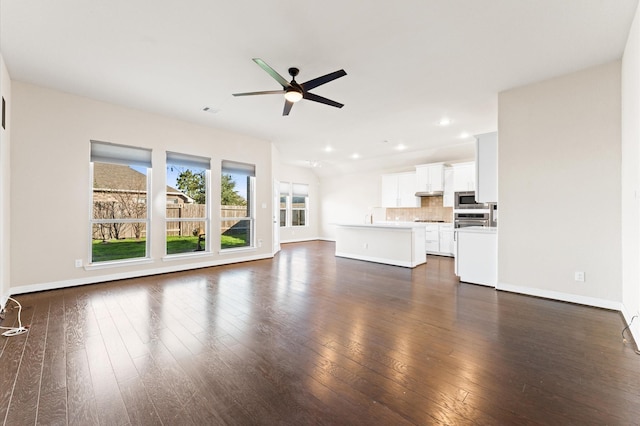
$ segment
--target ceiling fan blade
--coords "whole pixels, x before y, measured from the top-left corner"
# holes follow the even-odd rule
[[[283,90],[274,90],[270,91],[262,91],[254,92],[236,93],[232,95],[234,96],[247,96],[256,95],[277,94],[283,94],[286,92]]]
[[[267,64],[262,59],[258,58],[253,58],[253,61],[256,63],[281,85],[285,88],[287,88],[290,86],[289,82],[276,71]]]
[[[334,80],[343,76],[347,75],[345,71],[343,70],[336,71],[317,78],[313,79],[301,84],[301,87],[306,91],[311,90],[314,88]]]
[[[309,100],[321,103],[339,108],[341,108],[345,105],[329,99],[328,99],[318,95],[307,92],[303,92],[303,98]]]
[[[291,109],[293,105],[293,102],[292,102],[285,100],[285,103],[283,112],[283,116],[288,116]]]

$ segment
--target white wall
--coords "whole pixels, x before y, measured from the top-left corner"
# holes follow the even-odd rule
[[[623,312],[627,322],[631,321],[631,316],[640,314],[640,215],[639,210],[640,188],[640,50],[640,9],[637,9],[626,45],[622,62],[622,292]],[[640,320],[632,324],[631,328],[636,342],[640,342]]]
[[[498,272],[499,288],[559,299],[618,309],[622,298],[621,271],[621,106],[621,65],[618,61],[534,84],[499,93],[499,196],[500,204]],[[574,282],[574,271],[585,271],[586,282]]]
[[[13,101],[11,167],[11,292],[15,293],[198,267],[271,256],[272,181],[271,144],[264,141],[72,95],[32,85],[14,81],[12,87]],[[216,249],[210,254],[183,260],[163,260],[164,246],[165,186],[166,173],[165,160],[166,150],[212,158],[212,200],[220,200],[220,168],[222,159],[256,164],[256,195],[256,238],[263,241],[262,247],[248,251],[220,254]],[[89,257],[89,218],[91,185],[89,179],[90,139],[152,149],[153,174],[152,179],[152,224],[150,232],[152,262],[148,264],[86,271],[74,266],[74,259],[82,259],[86,263]],[[216,228],[218,210],[213,202],[212,227]]]
[[[280,227],[280,240],[282,243],[311,240],[319,238],[320,221],[320,210],[321,200],[319,188],[319,180],[315,173],[309,168],[299,167],[280,163],[274,171],[275,178],[281,182],[286,182],[304,184],[309,185],[309,209],[308,226],[302,227]]]
[[[322,238],[335,241],[335,223],[364,223],[366,215],[371,214],[376,207],[381,205],[381,175],[384,171],[376,171],[367,173],[344,175],[332,178],[322,178],[320,191],[322,202],[321,209],[322,225],[320,230]]]
[[[2,56],[0,52],[0,96],[4,98],[6,107],[5,114],[5,128],[0,127],[0,309],[4,306],[10,293],[10,262],[11,258],[10,245],[10,162],[11,121],[12,90],[10,77]]]

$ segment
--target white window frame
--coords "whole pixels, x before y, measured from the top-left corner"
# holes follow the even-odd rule
[[[211,220],[211,173],[210,158],[191,155],[167,151],[166,154],[166,166],[191,167],[205,169],[205,190],[206,192],[205,213],[204,217],[194,218],[167,218],[166,213],[168,204],[165,194],[165,224],[164,228],[165,238],[164,252],[166,257],[171,257],[194,256],[211,253],[211,228],[210,224]],[[175,253],[171,254],[167,254],[167,232],[168,224],[174,222],[205,222],[205,231],[204,250],[200,251]],[[168,186],[168,182],[164,183]]]
[[[151,240],[150,230],[151,226],[151,215],[150,202],[152,183],[152,173],[151,150],[146,148],[134,147],[105,142],[91,140],[90,170],[89,225],[89,241],[88,252],[89,266],[113,266],[142,262],[148,262],[151,258],[150,254]],[[95,162],[121,165],[146,167],[146,218],[138,218],[94,219],[94,166]],[[145,223],[145,256],[104,261],[94,262],[93,257],[93,226],[102,223]]]
[[[280,196],[286,195],[286,216],[285,225],[281,225],[281,227],[290,227],[294,228],[309,227],[309,184],[281,182],[280,187]],[[304,211],[304,215],[305,221],[304,225],[294,225],[293,222],[294,211]],[[305,198],[305,208],[294,208],[293,198],[301,196]]]
[[[244,163],[227,160],[222,160],[221,165],[220,180],[223,174],[230,174],[232,170],[247,172],[248,179],[247,198],[247,217],[238,217],[231,219],[225,219],[219,215],[219,224],[221,229],[223,223],[230,220],[249,221],[249,229],[248,236],[250,244],[246,246],[237,247],[221,248],[220,233],[218,240],[220,253],[224,253],[254,249],[258,246],[255,237],[255,207],[256,199],[255,195],[256,179],[256,167],[254,164]],[[222,206],[221,201],[218,205]]]
[[[305,227],[309,226],[309,184],[304,184],[292,183],[290,202],[290,215],[291,227]],[[304,211],[304,225],[293,225],[293,211]],[[305,206],[303,209],[294,207],[294,203],[293,201],[294,197],[304,197],[305,201]]]
[[[291,182],[280,182],[279,189],[279,198],[278,196],[279,212],[278,221],[280,227],[286,227],[290,226],[290,221],[291,217],[290,212],[291,186]],[[285,220],[283,225],[280,219],[280,215],[283,210],[285,214]],[[281,199],[284,195],[285,199],[285,205],[284,209],[280,207]]]

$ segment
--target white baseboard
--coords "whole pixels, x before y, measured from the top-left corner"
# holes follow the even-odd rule
[[[498,283],[496,290],[506,291],[516,293],[539,297],[556,300],[579,304],[618,311],[622,311],[623,306],[621,302],[578,295],[535,288],[513,285],[505,283]]]
[[[2,294],[1,296],[0,294],[0,312],[4,309],[5,309],[7,301],[9,296],[7,295]]]
[[[291,243],[302,242],[315,241],[319,239],[320,238],[314,237],[308,237],[310,238],[291,239],[285,240],[281,240],[280,243],[282,244]]]
[[[20,294],[78,286],[118,280],[176,272],[224,265],[229,264],[272,258],[273,254],[262,254],[260,255],[248,256],[240,258],[235,258],[231,260],[219,260],[168,266],[142,270],[108,274],[103,275],[69,280],[65,280],[12,287],[10,295]]]

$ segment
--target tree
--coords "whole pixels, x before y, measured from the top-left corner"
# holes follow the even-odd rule
[[[176,183],[179,190],[194,200],[195,204],[206,204],[205,171],[195,173],[191,170],[187,169],[179,174]]]
[[[221,205],[230,205],[243,206],[247,204],[247,201],[235,190],[235,186],[236,182],[232,179],[231,175],[223,174],[221,181]]]

